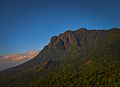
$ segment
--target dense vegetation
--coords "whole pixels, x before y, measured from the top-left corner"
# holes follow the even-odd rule
[[[89,31],[89,36],[85,35],[84,31],[83,34],[84,32],[83,40],[81,40],[81,46],[82,46],[79,50],[78,44],[76,44],[74,40],[72,46],[67,49],[67,51],[64,51],[63,55],[61,55],[61,49],[60,47],[64,44],[59,43],[59,48],[60,50],[56,49],[59,53],[58,55],[55,48],[51,47],[51,48],[45,50],[45,52],[48,56],[50,58],[48,58],[42,54],[41,55],[46,59],[44,60],[37,59],[41,57],[39,55],[34,59],[36,60],[31,60],[32,62],[31,64],[30,61],[27,63],[12,69],[4,71],[0,73],[0,87],[120,87],[120,30],[118,29],[113,29],[100,32],[102,31]],[[37,63],[36,65],[32,65],[35,63],[32,61],[42,61],[42,63]],[[55,39],[53,44],[55,44],[57,40],[56,41]],[[86,42],[86,36],[88,40]],[[74,35],[77,35],[78,37],[77,33]],[[58,47],[58,42],[57,45]]]

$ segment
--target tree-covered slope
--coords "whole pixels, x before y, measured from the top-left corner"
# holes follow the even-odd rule
[[[46,46],[44,48],[35,58],[19,66],[0,72],[0,87],[119,87],[120,85],[120,33],[120,29],[116,28],[108,30],[88,30],[83,28],[75,31],[70,31],[70,30],[63,33],[58,36],[55,36],[51,38],[50,43]]]

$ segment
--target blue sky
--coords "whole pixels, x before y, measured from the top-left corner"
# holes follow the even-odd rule
[[[29,51],[35,50],[39,50],[49,43],[49,39],[53,36],[63,32],[69,29],[74,30],[78,29],[82,27],[90,29],[109,29],[115,27],[119,27],[120,29],[120,0],[0,0],[0,54],[22,53]]]

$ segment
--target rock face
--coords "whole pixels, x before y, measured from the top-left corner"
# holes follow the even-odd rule
[[[85,28],[81,28],[75,31],[73,31],[69,30],[63,33],[58,36],[54,36],[50,39],[50,43],[44,48],[50,49],[48,48],[52,48],[62,51],[60,50],[64,51],[70,49],[71,47],[75,47],[75,46],[80,49],[83,50],[85,50],[85,48],[87,45],[87,44],[91,45],[89,44],[96,44],[92,42],[94,42],[94,40],[105,38],[104,37],[106,36],[106,32],[107,32],[109,31],[99,30],[88,30]],[[116,30],[116,29],[117,28],[113,29]]]
[[[59,35],[60,36],[53,36],[51,39],[49,45],[48,43],[48,48],[52,47],[60,49],[64,49],[64,50],[70,47],[74,44],[75,45],[80,46],[80,43],[75,34],[75,32],[79,32],[77,33],[82,32],[87,32],[87,30],[82,28],[82,29],[77,30],[79,31],[71,31],[69,30],[65,32],[64,33]]]

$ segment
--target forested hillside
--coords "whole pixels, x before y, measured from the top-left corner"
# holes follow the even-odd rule
[[[84,28],[82,28],[75,31],[71,31],[69,30],[63,33],[58,36],[53,36],[50,41],[50,43],[46,46],[44,48],[37,56],[29,61],[18,66],[10,69],[5,70],[1,72],[0,73],[0,87],[120,87],[120,30],[119,28],[115,28],[108,30],[88,30]]]

